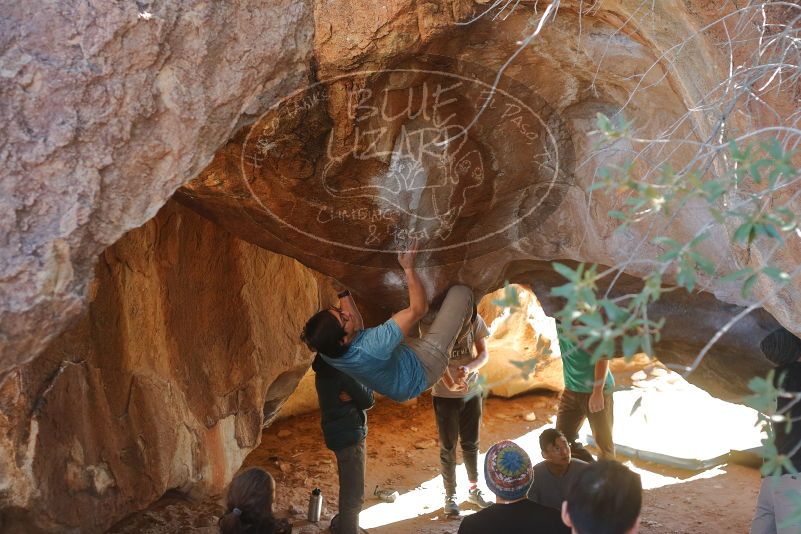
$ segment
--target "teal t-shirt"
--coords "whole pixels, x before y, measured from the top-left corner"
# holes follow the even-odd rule
[[[402,402],[418,396],[428,387],[427,378],[421,363],[411,348],[403,343],[404,336],[395,320],[391,318],[377,327],[365,329],[357,333],[345,354],[338,358],[332,358],[322,355],[323,359],[331,366],[349,375],[367,387],[396,401]]]
[[[594,369],[595,365],[592,361],[591,355],[577,346],[565,337],[560,329],[557,329],[560,349],[562,358],[564,379],[566,389],[579,393],[592,393],[594,379]],[[605,379],[604,392],[611,392],[614,387],[614,378],[609,370]]]

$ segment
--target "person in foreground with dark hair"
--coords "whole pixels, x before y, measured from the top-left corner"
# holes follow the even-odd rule
[[[544,461],[534,466],[534,481],[527,496],[533,501],[555,509],[560,510],[569,488],[576,479],[588,466],[586,462],[571,457],[571,451],[568,441],[560,430],[550,428],[545,430],[540,434],[539,441]]]
[[[588,466],[573,483],[562,506],[562,521],[572,529],[572,534],[638,534],[640,515],[642,501],[642,487],[640,476],[618,462],[609,460],[601,460]]]
[[[374,406],[374,398],[371,391],[351,377],[329,365],[317,354],[312,364],[315,374],[315,384],[321,412],[321,424],[326,446],[336,454],[339,479],[339,513],[331,520],[331,531],[335,534],[358,534],[361,530],[358,525],[360,512],[364,501],[364,489],[367,425],[366,410]]]
[[[371,389],[396,401],[402,402],[416,397],[439,381],[448,366],[448,356],[459,333],[470,319],[474,304],[473,292],[463,284],[451,287],[428,333],[422,338],[408,338],[417,323],[428,311],[426,292],[415,270],[417,247],[416,241],[408,251],[398,254],[398,261],[404,271],[408,287],[409,305],[378,326],[366,329],[349,291],[340,292],[340,306],[320,311],[308,320],[300,337],[311,348],[317,351],[328,364],[348,374]]]
[[[798,534],[801,530],[798,524],[786,524],[788,519],[796,510],[791,498],[794,492],[801,493],[801,475],[790,472],[782,467],[781,475],[777,477],[763,477],[761,484],[755,513],[750,530],[750,534]],[[776,366],[773,382],[775,388],[791,393],[801,392],[801,340],[785,328],[779,328],[763,339],[760,348],[767,359]],[[789,425],[785,422],[772,425],[777,453],[786,456],[796,471],[801,471],[801,410],[801,403],[797,402],[793,395],[780,395],[777,400],[777,413],[782,415],[786,420],[793,421]]]
[[[458,530],[458,534],[519,533],[568,534],[570,530],[563,524],[558,511],[528,500],[526,494],[531,483],[533,474],[530,458],[525,451],[513,442],[506,440],[495,444],[486,452],[484,469],[486,484],[496,496],[496,504],[464,518]]]
[[[291,534],[291,526],[287,520],[274,518],[272,509],[275,490],[275,483],[273,477],[265,471],[259,468],[250,468],[236,476],[230,484],[227,497],[226,513],[219,519],[219,526],[221,534]]]

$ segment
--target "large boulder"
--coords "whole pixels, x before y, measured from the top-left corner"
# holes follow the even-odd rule
[[[592,191],[603,167],[626,164],[643,147],[625,139],[599,151],[596,113],[627,119],[638,139],[664,139],[639,155],[632,170],[638,176],[652,171],[665,157],[674,168],[695,165],[697,143],[714,134],[719,114],[687,111],[705,107],[730,75],[725,31],[735,19],[741,32],[757,32],[747,24],[756,8],[729,12],[669,0],[650,5],[648,17],[639,16],[640,2],[619,0],[581,14],[569,2],[530,45],[508,62],[541,13],[523,6],[505,13],[502,22],[487,16],[468,25],[452,25],[465,11],[397,4],[367,15],[363,5],[342,2],[315,17],[318,66],[316,82],[275,102],[259,119],[233,137],[198,178],[177,191],[177,198],[242,238],[293,258],[348,285],[364,301],[370,320],[382,320],[404,304],[405,290],[394,256],[413,237],[423,239],[422,275],[431,295],[458,281],[473,286],[479,296],[498,288],[507,279],[529,284],[542,301],[563,280],[548,267],[551,260],[620,266],[610,292],[620,296],[650,269],[665,249],[651,240],[661,234],[685,243],[704,230],[710,235],[699,248],[725,275],[746,266],[761,267],[767,262],[794,273],[801,246],[793,237],[773,255],[771,243],[758,241],[747,248],[730,244],[733,228],[717,222],[698,202],[689,202],[679,213],[648,218],[621,231],[608,212],[625,206],[626,196]],[[701,275],[697,292],[671,291],[648,313],[651,318],[669,317],[677,320],[657,347],[657,355],[693,371],[696,356],[720,327],[727,327],[727,336],[711,347],[702,371],[689,377],[719,394],[740,395],[750,377],[769,369],[758,350],[758,340],[779,322],[801,333],[801,284],[796,277],[786,288],[763,276],[749,299],[741,296],[738,284]],[[733,100],[727,128],[734,132],[783,125],[792,112],[784,101],[796,87],[790,83],[765,94],[777,113],[753,113]],[[776,197],[798,213],[797,182]],[[787,9],[765,11],[770,20],[789,21]],[[752,61],[746,48],[732,45],[736,60]],[[745,315],[746,307],[756,302],[768,312]]]
[[[55,339],[34,362],[7,374],[0,384],[0,531],[9,533],[56,532],[102,533],[116,520],[155,501],[170,489],[199,497],[221,493],[246,456],[259,442],[263,426],[270,422],[310,365],[311,354],[298,338],[302,325],[331,291],[313,272],[291,259],[264,250],[236,238],[188,209],[171,202],[152,221],[129,233],[103,253],[97,268],[87,315]]]
[[[147,1],[109,3],[68,0],[56,2],[4,2],[0,24],[0,122],[4,125],[0,153],[0,327],[0,372],[31,359],[80,314],[89,297],[88,290],[98,255],[126,232],[150,220],[181,184],[197,175],[236,129],[263,109],[262,103],[290,91],[306,80],[312,49],[313,27],[311,1],[300,0],[213,2],[194,0],[170,3]]]
[[[338,1],[321,5],[287,0],[266,6],[256,0],[229,4],[189,1],[177,8],[152,2],[124,3],[102,11],[74,1],[40,7],[26,2],[7,6],[3,20],[2,118],[8,132],[2,155],[0,283],[2,287],[0,369],[9,369],[33,357],[79,314],[86,301],[96,256],[125,232],[150,219],[176,188],[202,170],[217,151],[213,164],[182,193],[186,201],[246,240],[291,256],[347,283],[363,295],[383,295],[376,307],[385,313],[404,292],[394,273],[392,253],[407,234],[429,236],[427,280],[433,290],[460,279],[487,293],[501,285],[507,264],[517,261],[564,259],[626,265],[629,274],[642,275],[643,263],[629,263],[630,245],[649,232],[644,225],[618,235],[606,213],[624,200],[587,193],[601,166],[627,159],[637,146],[595,152],[595,113],[617,114],[633,122],[639,137],[705,138],[719,121],[718,104],[732,65],[752,65],[761,21],[787,23],[798,13],[792,6],[717,7],[711,3],[670,0],[645,7],[637,0],[616,0],[597,7],[563,0],[558,14],[528,46],[508,62],[544,10],[524,3],[475,19],[489,5],[461,0],[443,6],[402,1],[389,4]],[[728,245],[728,231],[691,206],[685,216],[666,221],[665,234],[684,240],[708,222],[713,230],[703,249],[726,272],[763,261],[770,253],[761,243],[746,250]],[[728,132],[783,126],[795,109],[793,78],[726,109]],[[782,292],[767,278],[756,285],[755,296],[784,325],[801,332],[798,281]],[[734,285],[701,284],[723,302],[745,306]],[[776,253],[778,267],[793,269],[801,251],[793,240]],[[692,151],[664,146],[676,168],[693,156]],[[660,255],[659,247],[645,243],[635,254],[641,260]],[[502,66],[497,92],[489,89]],[[783,199],[794,199],[794,188],[785,188]],[[468,134],[452,137],[468,125]]]
[[[795,111],[797,84],[783,73],[760,79],[746,99],[724,99],[747,82],[748,68],[729,84],[730,68],[754,62],[753,44],[798,13],[792,6],[719,7],[715,2],[615,0],[596,5],[567,1],[526,49],[516,52],[543,12],[542,3],[514,3],[472,20],[491,3],[456,0],[446,3],[342,1],[210,2],[191,0],[176,5],[143,0],[100,7],[91,2],[9,3],[0,22],[2,116],[6,136],[0,150],[0,285],[0,479],[3,529],[95,532],[172,488],[199,495],[219,492],[307,368],[310,355],[296,340],[301,321],[319,305],[323,279],[271,250],[350,286],[372,325],[405,304],[405,287],[394,256],[412,236],[425,239],[420,271],[431,296],[455,282],[468,283],[482,296],[510,280],[530,286],[548,310],[550,288],[562,282],[549,266],[550,260],[595,262],[625,271],[609,292],[624,296],[664,251],[651,242],[652,228],[682,242],[709,228],[702,250],[725,273],[768,261],[792,273],[801,255],[797,238],[773,253],[766,242],[733,248],[728,228],[691,203],[672,218],[645,221],[619,233],[607,212],[624,205],[626,197],[590,191],[602,167],[624,163],[642,148],[623,141],[597,151],[596,112],[629,119],[638,139],[664,139],[639,159],[634,172],[646,173],[667,157],[675,169],[696,161],[693,141],[719,143],[721,116],[725,116],[725,135],[785,127]],[[672,292],[648,314],[671,318],[656,354],[693,368],[695,354],[714,332],[754,303],[765,307],[731,327],[691,378],[720,395],[740,394],[748,377],[768,369],[756,348],[759,338],[779,322],[801,334],[801,287],[797,279],[783,289],[764,276],[746,300],[734,284],[701,278],[699,293]],[[797,183],[775,197],[800,213]],[[195,212],[173,205],[151,220],[182,183],[177,199]],[[726,162],[713,158],[709,168],[720,171]]]

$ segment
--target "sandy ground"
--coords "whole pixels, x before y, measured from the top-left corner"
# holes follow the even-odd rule
[[[424,395],[413,406],[402,406],[388,401],[380,402],[369,414],[369,429],[366,486],[369,493],[376,485],[396,489],[403,496],[394,504],[385,504],[371,497],[366,502],[361,521],[371,534],[420,533],[440,534],[457,532],[459,521],[444,518],[441,513],[441,488],[436,431],[430,396]],[[645,491],[641,533],[747,532],[758,489],[759,479],[757,471],[741,466],[725,466],[700,474],[662,468],[639,461],[633,466],[642,474],[645,485],[661,485]],[[323,490],[329,514],[336,509],[337,483],[335,457],[323,447],[318,414],[309,414],[278,422],[266,432],[262,444],[247,460],[247,466],[261,466],[275,475],[278,486],[277,511],[299,510],[298,516],[303,516],[309,491],[317,485]],[[557,398],[549,395],[526,395],[510,400],[491,398],[485,404],[481,452],[497,440],[512,438],[523,444],[535,462],[540,459],[538,451],[527,445],[536,443],[537,430],[548,425],[556,409]],[[403,503],[405,495],[418,491],[423,498]],[[538,418],[533,422],[526,421],[523,417],[533,411]],[[472,507],[465,502],[463,506],[466,513],[472,513]],[[296,524],[300,531],[306,523],[300,519]],[[289,449],[298,452],[286,454]]]
[[[403,405],[382,399],[368,414],[369,426],[366,484],[367,497],[360,522],[371,534],[456,533],[460,520],[444,518],[441,512],[443,493],[439,468],[437,436],[430,395],[425,394],[418,399]],[[641,475],[645,490],[641,532],[646,534],[727,532],[732,534],[747,533],[758,490],[759,476],[756,470],[736,465],[723,466],[698,473],[672,469],[638,461],[627,463]],[[319,415],[315,412],[278,421],[263,433],[263,442],[247,459],[244,467],[259,466],[272,473],[277,481],[276,514],[292,520],[297,533],[327,532],[327,522],[336,511],[338,485],[335,456],[325,448],[319,424]],[[546,392],[525,395],[510,399],[490,398],[486,400],[481,431],[480,470],[483,463],[483,454],[491,444],[502,439],[513,439],[529,453],[535,463],[541,460],[537,443],[539,433],[554,422],[558,399],[556,395]],[[118,534],[161,534],[170,532],[214,533],[222,501],[190,502],[178,496],[169,496],[149,509],[128,518],[110,532]],[[321,488],[325,499],[324,520],[317,524],[308,524],[305,519],[309,493],[315,487]],[[397,490],[401,497],[394,503],[383,503],[370,495],[376,486]],[[615,372],[619,384],[630,385],[634,365]],[[467,479],[462,465],[457,468],[460,498],[465,497]],[[624,434],[627,422],[618,416],[615,428]],[[463,515],[474,513],[472,506],[463,502]]]

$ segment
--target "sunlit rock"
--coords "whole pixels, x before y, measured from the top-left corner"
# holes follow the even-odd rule
[[[716,127],[724,113],[726,135],[785,125],[795,112],[797,87],[791,79],[729,109],[722,100],[732,67],[748,64],[763,20],[786,22],[795,16],[789,6],[758,10],[706,2],[615,0],[594,6],[566,1],[536,39],[513,57],[544,11],[543,3],[519,3],[468,24],[488,3],[336,2],[312,4],[301,2],[183,2],[179,10],[167,3],[123,2],[102,11],[71,3],[17,3],[4,14],[2,77],[4,139],[0,203],[0,486],[3,529],[95,532],[172,489],[199,497],[219,493],[259,437],[259,427],[276,413],[305,371],[311,355],[296,340],[301,322],[330,295],[324,275],[351,288],[371,325],[405,305],[405,288],[394,257],[410,238],[422,239],[421,272],[430,296],[459,281],[473,286],[479,298],[509,280],[532,288],[547,313],[556,309],[548,291],[564,281],[549,267],[552,260],[620,265],[625,273],[609,292],[625,296],[662,252],[647,221],[620,232],[608,214],[627,198],[590,191],[602,167],[626,163],[639,148],[622,141],[598,152],[597,112],[628,120],[639,139],[671,138],[633,166],[637,174],[657,170],[664,153],[675,169],[693,161],[695,143],[724,143]],[[655,352],[663,361],[694,370],[688,378],[719,396],[739,396],[751,376],[767,371],[757,343],[777,322],[801,333],[798,281],[782,289],[764,276],[747,301],[735,285],[700,278],[698,293],[674,291],[649,310],[649,317],[670,319]],[[770,246],[732,247],[729,231],[692,203],[679,216],[655,221],[657,232],[683,242],[710,226],[702,251],[724,273],[767,262]],[[532,335],[523,324],[499,338],[497,360],[517,358]],[[702,360],[696,358],[711,336],[755,301],[765,306],[733,324]],[[796,239],[777,250],[772,263],[790,273],[801,255]],[[788,187],[776,196],[798,214],[797,187]],[[196,213],[174,205],[155,216],[182,183],[176,199]],[[262,249],[292,257],[318,274]],[[731,28],[743,32],[728,46]]]
[[[151,221],[130,233],[104,252],[98,265],[88,314],[58,337],[34,362],[6,375],[0,383],[3,437],[0,441],[0,482],[3,488],[2,532],[67,531],[100,532],[131,511],[145,507],[171,489],[198,496],[221,493],[247,454],[259,443],[262,426],[270,422],[311,362],[311,352],[297,340],[301,327],[329,290],[311,271],[294,261],[241,241],[183,206],[170,203]]]

